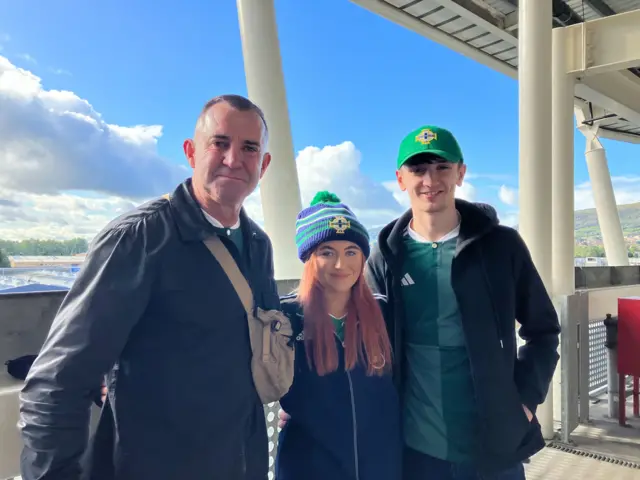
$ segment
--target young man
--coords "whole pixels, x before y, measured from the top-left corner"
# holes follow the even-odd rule
[[[197,121],[194,138],[184,141],[184,154],[194,173],[167,198],[156,199],[117,219],[96,236],[80,274],[60,308],[43,347],[30,372],[20,399],[20,425],[24,444],[21,462],[22,480],[161,480],[194,479],[264,480],[268,473],[268,445],[263,407],[254,386],[250,366],[252,356],[245,310],[224,270],[202,241],[217,234],[234,256],[252,288],[256,305],[266,310],[280,307],[273,273],[272,246],[266,234],[246,216],[241,204],[256,187],[272,159],[266,149],[268,132],[261,109],[242,96],[224,95],[207,102]],[[95,434],[87,448],[91,393],[99,384],[106,371],[108,392]]]
[[[424,126],[408,134],[400,145],[396,174],[399,187],[410,197],[411,209],[382,230],[367,267],[368,282],[374,291],[388,296],[388,329],[392,339],[396,361],[394,375],[402,396],[405,451],[404,478],[408,480],[469,480],[479,478],[498,480],[524,480],[523,461],[541,449],[545,445],[535,415],[536,407],[544,401],[558,359],[559,325],[555,310],[523,241],[515,230],[499,225],[495,216],[485,208],[454,198],[455,189],[462,184],[466,169],[459,143],[449,131],[435,126]],[[515,319],[521,324],[520,335],[527,343],[516,352]]]

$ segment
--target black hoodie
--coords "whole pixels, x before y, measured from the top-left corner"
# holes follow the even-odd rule
[[[451,281],[459,305],[473,376],[477,404],[480,411],[479,421],[480,449],[476,462],[479,468],[487,472],[505,469],[526,459],[544,447],[539,423],[534,419],[530,424],[521,406],[525,405],[533,412],[544,401],[557,363],[560,327],[555,309],[522,239],[514,229],[499,225],[495,210],[487,205],[477,205],[456,199],[456,207],[461,217],[461,228],[452,268]],[[394,378],[401,393],[404,379],[404,309],[401,292],[403,256],[403,236],[413,214],[409,211],[382,229],[366,266],[367,281],[374,292],[387,296],[389,312],[385,312],[394,352]],[[515,320],[521,324],[520,335],[527,343],[516,352]]]

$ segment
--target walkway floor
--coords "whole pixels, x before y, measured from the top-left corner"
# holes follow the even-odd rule
[[[640,470],[617,465],[594,459],[570,453],[566,453],[552,448],[546,448],[532,459],[531,463],[526,466],[527,480],[567,480],[571,479],[582,480],[640,480]]]
[[[640,418],[633,418],[630,403],[627,410],[628,427],[620,427],[616,421],[607,417],[606,395],[592,402],[590,406],[591,424],[579,426],[572,434],[572,447],[583,454],[565,452],[560,449],[548,447],[531,459],[531,463],[526,466],[527,480],[567,480],[571,479],[588,480],[640,480],[640,469],[624,465],[625,462],[640,464]],[[606,457],[609,461],[597,459]]]

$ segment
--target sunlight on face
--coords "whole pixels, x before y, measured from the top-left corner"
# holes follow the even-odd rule
[[[440,212],[455,206],[455,188],[462,185],[467,166],[463,164],[456,164],[443,161],[431,161],[414,164],[409,163],[401,167],[396,173],[398,184],[401,190],[408,193],[412,208],[431,213]]]
[[[350,291],[360,277],[363,268],[364,258],[361,250],[355,243],[347,241],[329,241],[321,244],[314,253],[317,269],[318,280],[324,289],[339,292],[346,292]]]

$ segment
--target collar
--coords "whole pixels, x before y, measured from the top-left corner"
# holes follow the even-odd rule
[[[459,213],[461,220],[459,236],[457,243],[456,254],[472,242],[486,234],[498,224],[497,218],[487,212],[483,209],[470,202],[459,199],[455,199],[455,206]],[[413,217],[411,209],[409,209],[396,220],[392,222],[382,229],[379,235],[379,247],[383,256],[401,258],[403,244],[402,240],[408,226]]]
[[[202,241],[216,234],[214,225],[206,218],[204,213],[193,194],[191,178],[189,178],[180,184],[169,197],[170,208],[182,241],[189,242]],[[240,212],[239,224],[242,228],[245,239],[249,240],[257,237],[261,238],[264,234],[260,228],[247,215],[243,207]]]
[[[234,230],[240,227],[240,220],[238,217],[238,220],[234,225],[230,227],[226,227],[214,217],[212,216],[203,209],[201,209],[205,217],[214,227],[219,228],[228,228],[232,230]]]
[[[457,212],[458,222],[456,226],[451,230],[444,235],[439,238],[429,239],[424,237],[415,231],[412,227],[412,222],[410,221],[407,227],[405,234],[412,238],[414,240],[421,243],[429,243],[444,242],[450,240],[459,236],[460,232],[460,228],[461,222],[460,214],[461,213]]]

